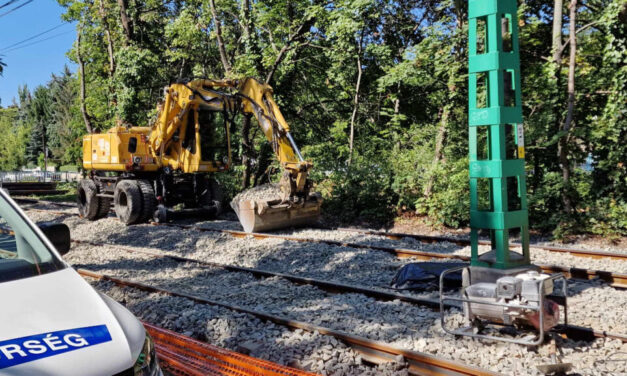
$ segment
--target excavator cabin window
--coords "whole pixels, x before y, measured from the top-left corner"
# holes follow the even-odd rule
[[[199,135],[200,139],[201,153],[201,159],[206,162],[211,161],[223,161],[225,157],[228,157],[227,119],[223,112],[215,111],[207,108],[199,107],[198,112]]]

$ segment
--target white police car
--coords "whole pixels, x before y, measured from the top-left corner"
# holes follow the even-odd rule
[[[144,376],[163,375],[158,365],[152,341],[139,321],[124,307],[105,295],[97,292],[73,269],[61,259],[59,252],[64,253],[69,250],[69,230],[65,224],[52,225],[41,229],[34,225],[8,195],[0,188],[0,375],[89,375]]]

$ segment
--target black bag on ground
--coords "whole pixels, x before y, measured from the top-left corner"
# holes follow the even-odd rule
[[[439,288],[439,283],[440,275],[446,270],[453,268],[464,266],[468,266],[468,263],[459,262],[453,263],[423,262],[418,262],[405,265],[397,272],[391,283],[392,288],[400,290],[431,290],[435,288]],[[446,275],[444,282],[446,288],[461,287],[462,282],[461,271]]]

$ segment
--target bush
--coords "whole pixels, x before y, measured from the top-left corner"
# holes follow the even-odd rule
[[[231,199],[242,190],[242,181],[243,167],[240,165],[236,166],[232,166],[228,171],[220,173],[213,174],[213,176],[220,185],[226,202],[230,202]]]
[[[79,170],[77,165],[64,165],[59,167],[59,171],[62,172],[78,172]]]
[[[470,199],[468,167],[468,158],[463,158],[451,163],[441,163],[432,171],[434,182],[431,196],[427,199],[423,197],[418,198],[415,202],[416,212],[427,215],[437,223],[452,227],[457,227],[469,224]]]
[[[395,204],[398,200],[398,195],[391,189],[392,181],[392,173],[386,156],[379,153],[374,153],[368,156],[363,156],[355,152],[350,167],[342,155],[342,150],[332,150],[326,147],[306,148],[308,158],[313,161],[315,167],[311,176],[316,184],[314,189],[322,194],[324,199],[323,208],[323,213],[330,221],[338,223],[349,223],[364,222],[374,225],[384,225],[391,222],[395,213]]]

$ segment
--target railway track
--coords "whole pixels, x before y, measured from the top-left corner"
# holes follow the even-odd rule
[[[302,277],[291,274],[272,271],[211,262],[184,257],[131,248],[110,244],[73,240],[74,243],[98,247],[112,246],[129,253],[142,254],[157,258],[165,258],[179,262],[190,262],[206,267],[220,268],[227,271],[249,273],[257,277],[267,278],[274,277],[282,278],[294,283],[310,285],[332,293],[359,293],[375,299],[387,301],[398,300],[412,304],[427,307],[438,312],[440,308],[439,300],[435,299],[420,298],[404,294],[390,292],[344,283],[313,278]],[[561,325],[555,329],[555,332],[567,338],[575,340],[590,341],[596,338],[606,338],[617,339],[627,344],[627,335],[609,332],[573,325]]]
[[[189,225],[170,223],[157,223],[153,222],[152,225],[159,226],[166,226],[184,229],[196,230],[202,232],[224,233],[237,238],[242,238],[251,237],[255,239],[280,239],[290,241],[299,242],[320,243],[342,247],[347,247],[359,249],[367,249],[386,252],[395,255],[400,258],[414,258],[420,260],[428,260],[435,259],[469,261],[470,257],[462,255],[454,255],[403,248],[391,247],[323,239],[306,238],[297,236],[263,233],[247,233],[243,231],[233,230],[208,228],[194,225]],[[537,264],[545,273],[560,273],[569,278],[589,280],[599,279],[616,288],[627,288],[627,274],[598,270],[562,266],[546,264]],[[77,214],[43,209],[29,208],[28,210],[44,212],[60,215]],[[627,254],[619,253],[611,253],[613,259],[627,260]],[[597,255],[593,257],[602,257]]]
[[[77,205],[64,202],[59,202],[44,200],[40,200],[24,198],[13,198],[14,201],[21,204],[37,204],[41,203],[46,204],[53,205],[61,207],[73,208],[77,208]]]
[[[63,192],[57,189],[57,182],[5,182],[0,185],[0,188],[7,190],[11,195],[50,195],[62,193]]]
[[[470,245],[470,239],[447,236],[424,235],[416,234],[389,232],[348,228],[340,227],[338,228],[320,228],[326,230],[347,232],[365,235],[381,236],[393,240],[400,240],[403,238],[410,238],[425,243],[449,242],[461,246],[466,246]],[[627,253],[613,252],[598,250],[588,250],[575,248],[536,244],[531,243],[530,247],[536,249],[540,249],[551,252],[569,254],[580,257],[601,258],[607,258],[619,260],[627,260]],[[41,203],[50,204],[63,207],[76,208],[76,204],[62,203],[43,200],[21,199],[16,199],[17,202],[37,204],[35,203]],[[224,230],[227,231],[233,231],[234,235],[247,234],[245,232],[233,230]],[[479,245],[490,245],[491,243],[486,240],[480,240]],[[512,241],[511,245],[515,247],[521,244]],[[43,209],[29,209],[34,210],[48,211],[54,213],[54,211]],[[257,233],[252,235],[269,235],[271,234]],[[409,255],[405,257],[413,257]],[[62,212],[55,212],[60,214]]]
[[[198,260],[177,256],[179,255],[166,255],[172,259],[187,263],[203,264],[214,267],[216,266],[228,270],[251,273],[256,276],[266,278],[277,277],[288,280],[297,284],[309,284],[320,288],[320,289],[332,292],[349,292],[358,293],[375,298],[379,300],[400,300],[414,304],[421,304],[427,306],[433,306],[434,300],[422,299],[412,296],[374,289],[370,289],[355,285],[360,283],[350,282],[354,285],[333,282],[320,279],[310,278],[306,278],[284,273],[277,273],[265,270],[213,263],[209,262],[203,262]],[[250,236],[254,239],[277,238],[283,240],[290,240],[302,242],[307,241],[311,241],[317,243],[324,243],[334,245],[371,249],[376,248],[385,248],[380,250],[396,255],[398,254],[389,250],[393,247],[380,247],[369,245],[348,243],[340,241],[313,239],[286,236],[275,234],[248,234],[240,231],[211,229],[190,225],[167,224],[162,226],[175,227],[201,231],[207,231],[219,233],[226,233],[231,236],[241,238]],[[559,329],[563,337],[576,340],[589,340],[600,337],[604,337],[626,342],[625,336],[621,335],[617,335],[601,331],[596,331],[591,329],[571,326]],[[207,299],[202,298],[205,296],[215,298],[212,294],[198,293],[199,297],[185,293],[191,291],[183,287],[184,294],[175,292],[175,296],[182,298],[197,298],[201,300],[191,299],[198,303],[207,304]],[[303,323],[307,325],[312,325],[307,323],[315,322],[326,326],[326,322],[310,321],[310,317],[306,316],[297,317],[297,323]],[[142,289],[145,291],[167,293],[164,289],[158,287],[142,285],[148,289]],[[378,360],[380,362],[385,362],[391,359],[397,359],[398,355],[388,353]],[[247,304],[241,308],[244,310],[252,310],[259,309],[264,312],[267,308],[261,308]],[[427,252],[416,251],[429,258],[441,256],[439,253]],[[153,253],[152,256],[157,257],[164,257],[163,253],[132,249],[141,253]],[[100,244],[88,242],[82,242],[86,244],[110,246],[122,249],[122,247],[115,244]],[[340,329],[352,332],[354,331],[348,326],[339,326]],[[174,284],[170,285],[161,286],[178,290],[180,288]],[[107,276],[103,276],[102,279],[107,279],[112,281],[117,277]],[[150,232],[149,226],[140,226],[145,228],[140,232]],[[374,338],[388,342],[387,338],[375,336]],[[398,347],[405,348],[405,343],[397,342]],[[208,301],[216,304],[227,309],[226,305],[219,305],[223,302],[214,302]],[[123,274],[125,278],[134,278],[134,274],[127,275]],[[143,283],[153,284],[152,278],[150,278]],[[426,351],[421,347],[410,347],[408,348],[412,348],[422,351]],[[361,332],[360,335],[371,337],[367,332]],[[70,213],[66,212],[58,212],[58,214],[68,215]],[[415,255],[411,254],[403,257],[418,257]],[[280,319],[291,321],[293,320],[278,317]],[[424,372],[413,372],[411,373],[424,374]],[[369,257],[376,257],[374,252]],[[40,210],[44,212],[52,212],[49,210]],[[215,299],[225,301],[222,297]],[[256,316],[262,319],[270,321],[271,320]],[[107,241],[105,237],[101,241]],[[572,268],[566,268],[570,272]],[[363,359],[369,359],[365,355]],[[124,281],[126,282],[135,283],[132,281]],[[595,322],[590,325],[596,326]],[[314,329],[319,326],[313,325]],[[113,228],[119,227],[115,224]],[[236,277],[237,280],[243,277]],[[276,310],[271,312],[279,313]],[[452,373],[455,374],[465,374],[463,373]],[[272,245],[277,243],[268,243]],[[411,252],[416,250],[407,250]],[[458,259],[460,257],[452,256]],[[608,329],[613,330],[610,326]],[[170,233],[166,231],[164,234]],[[199,235],[192,235],[195,237]],[[452,255],[445,255],[450,257]],[[282,268],[277,270],[283,270]]]
[[[247,233],[242,231],[219,229],[214,229],[190,225],[167,223],[162,224],[152,223],[153,225],[177,227],[183,229],[190,229],[205,232],[215,232],[228,234],[232,236],[241,238],[250,237],[257,239],[279,239],[298,242],[321,243],[337,246],[364,249],[369,249],[386,252],[395,255],[400,258],[405,258],[409,257],[421,260],[442,259],[451,260],[469,261],[471,257],[460,255],[453,255],[402,248],[398,248],[356,243],[322,239],[306,238],[293,236],[264,233]],[[568,278],[590,280],[599,278],[613,287],[622,288],[627,288],[627,274],[611,272],[554,265],[537,264],[545,273],[561,273]],[[622,258],[627,261],[627,254]]]
[[[254,310],[235,305],[208,299],[194,295],[160,288],[110,276],[83,269],[78,269],[79,274],[85,277],[112,282],[118,286],[129,287],[152,293],[159,293],[191,300],[197,303],[221,307],[237,312],[251,315],[264,321],[268,321],[294,330],[298,329],[330,336],[342,341],[361,354],[364,359],[375,364],[380,364],[386,362],[397,361],[399,357],[403,358],[408,366],[409,374],[416,375],[496,375],[498,374],[482,369],[464,364],[459,362],[415,351],[400,349],[378,341],[374,341],[363,337],[321,326],[277,316],[261,311]]]
[[[205,343],[166,329],[144,322],[142,323],[154,341],[157,354],[161,368],[169,374],[180,376],[211,376],[215,375],[252,376],[260,375],[275,376],[314,376],[314,374],[293,368],[279,365],[271,362],[251,357]]]
[[[337,231],[349,232],[367,235],[383,236],[395,240],[399,240],[403,238],[410,238],[427,243],[448,242],[462,246],[469,246],[471,243],[469,239],[446,236],[438,236],[402,233],[387,232],[347,228],[336,228]],[[552,252],[565,253],[580,257],[601,258],[609,258],[621,260],[627,260],[627,254],[623,253],[619,253],[597,250],[587,250],[574,248],[535,244],[531,243],[530,248],[540,249]],[[479,245],[491,245],[490,241],[483,240],[479,240]],[[511,246],[519,246],[522,244],[515,242],[511,242]]]

